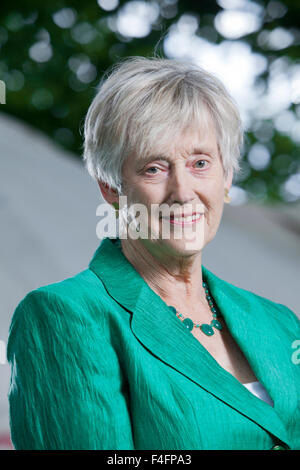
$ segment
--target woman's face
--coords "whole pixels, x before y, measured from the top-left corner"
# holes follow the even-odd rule
[[[232,181],[232,174],[225,180],[223,167],[218,148],[214,126],[210,118],[207,125],[197,133],[190,131],[186,132],[165,146],[158,143],[151,156],[145,160],[141,154],[137,157],[128,157],[123,166],[122,173],[124,193],[127,197],[127,204],[139,203],[147,208],[147,215],[140,213],[141,229],[146,222],[156,238],[152,236],[149,228],[147,238],[140,240],[148,248],[155,247],[174,256],[181,256],[193,254],[199,251],[214,238],[221,220],[224,202],[224,191],[225,187],[229,189]],[[189,219],[175,216],[196,213],[196,220]],[[159,213],[159,208],[167,209]],[[170,214],[170,208],[175,210]]]

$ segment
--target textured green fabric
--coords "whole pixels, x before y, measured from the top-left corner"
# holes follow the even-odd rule
[[[265,387],[274,402],[274,408],[256,397],[229,373],[222,368],[168,307],[164,301],[152,290],[122,253],[120,241],[105,238],[100,244],[87,269],[68,279],[33,290],[18,304],[12,319],[7,350],[7,358],[11,366],[11,382],[9,392],[11,438],[16,449],[150,449],[157,450],[230,449],[271,449],[276,443],[291,449],[300,449],[300,366],[292,362],[292,343],[300,338],[300,322],[294,313],[283,305],[275,303],[224,281],[202,266],[203,277],[225,319],[229,329],[248,360],[257,378]]]

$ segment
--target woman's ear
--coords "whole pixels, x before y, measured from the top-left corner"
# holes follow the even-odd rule
[[[107,203],[111,204],[115,202],[119,203],[119,195],[117,191],[117,190],[111,188],[108,184],[103,182],[99,180],[97,180],[101,193],[103,197]]]
[[[226,189],[230,190],[232,184],[233,176],[233,170],[231,167],[226,178],[225,179],[225,188],[228,188]]]

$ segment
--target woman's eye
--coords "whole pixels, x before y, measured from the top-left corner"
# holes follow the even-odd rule
[[[208,162],[205,160],[198,160],[196,163],[196,164],[201,163],[205,164],[206,163]],[[202,166],[197,168],[204,168],[204,165],[200,165]]]
[[[153,167],[148,167],[145,171],[146,174],[150,174],[154,175],[158,174],[161,169],[155,166],[151,166]],[[196,164],[195,164],[197,168],[202,169],[206,168],[208,161],[203,159],[196,161]]]
[[[151,174],[157,174],[149,170],[155,170],[153,171],[158,170],[158,168],[153,166],[154,167],[150,167],[146,169],[146,173],[150,171]]]

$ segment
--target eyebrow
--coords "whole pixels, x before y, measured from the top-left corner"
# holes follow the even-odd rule
[[[147,157],[140,159],[138,159],[137,163],[137,167],[140,168],[145,165],[154,161],[163,160],[172,163],[172,159],[169,157],[165,155],[161,154],[156,154],[158,155],[150,155]],[[210,149],[206,148],[194,148],[189,152],[189,156],[199,154],[205,154],[210,153]]]

